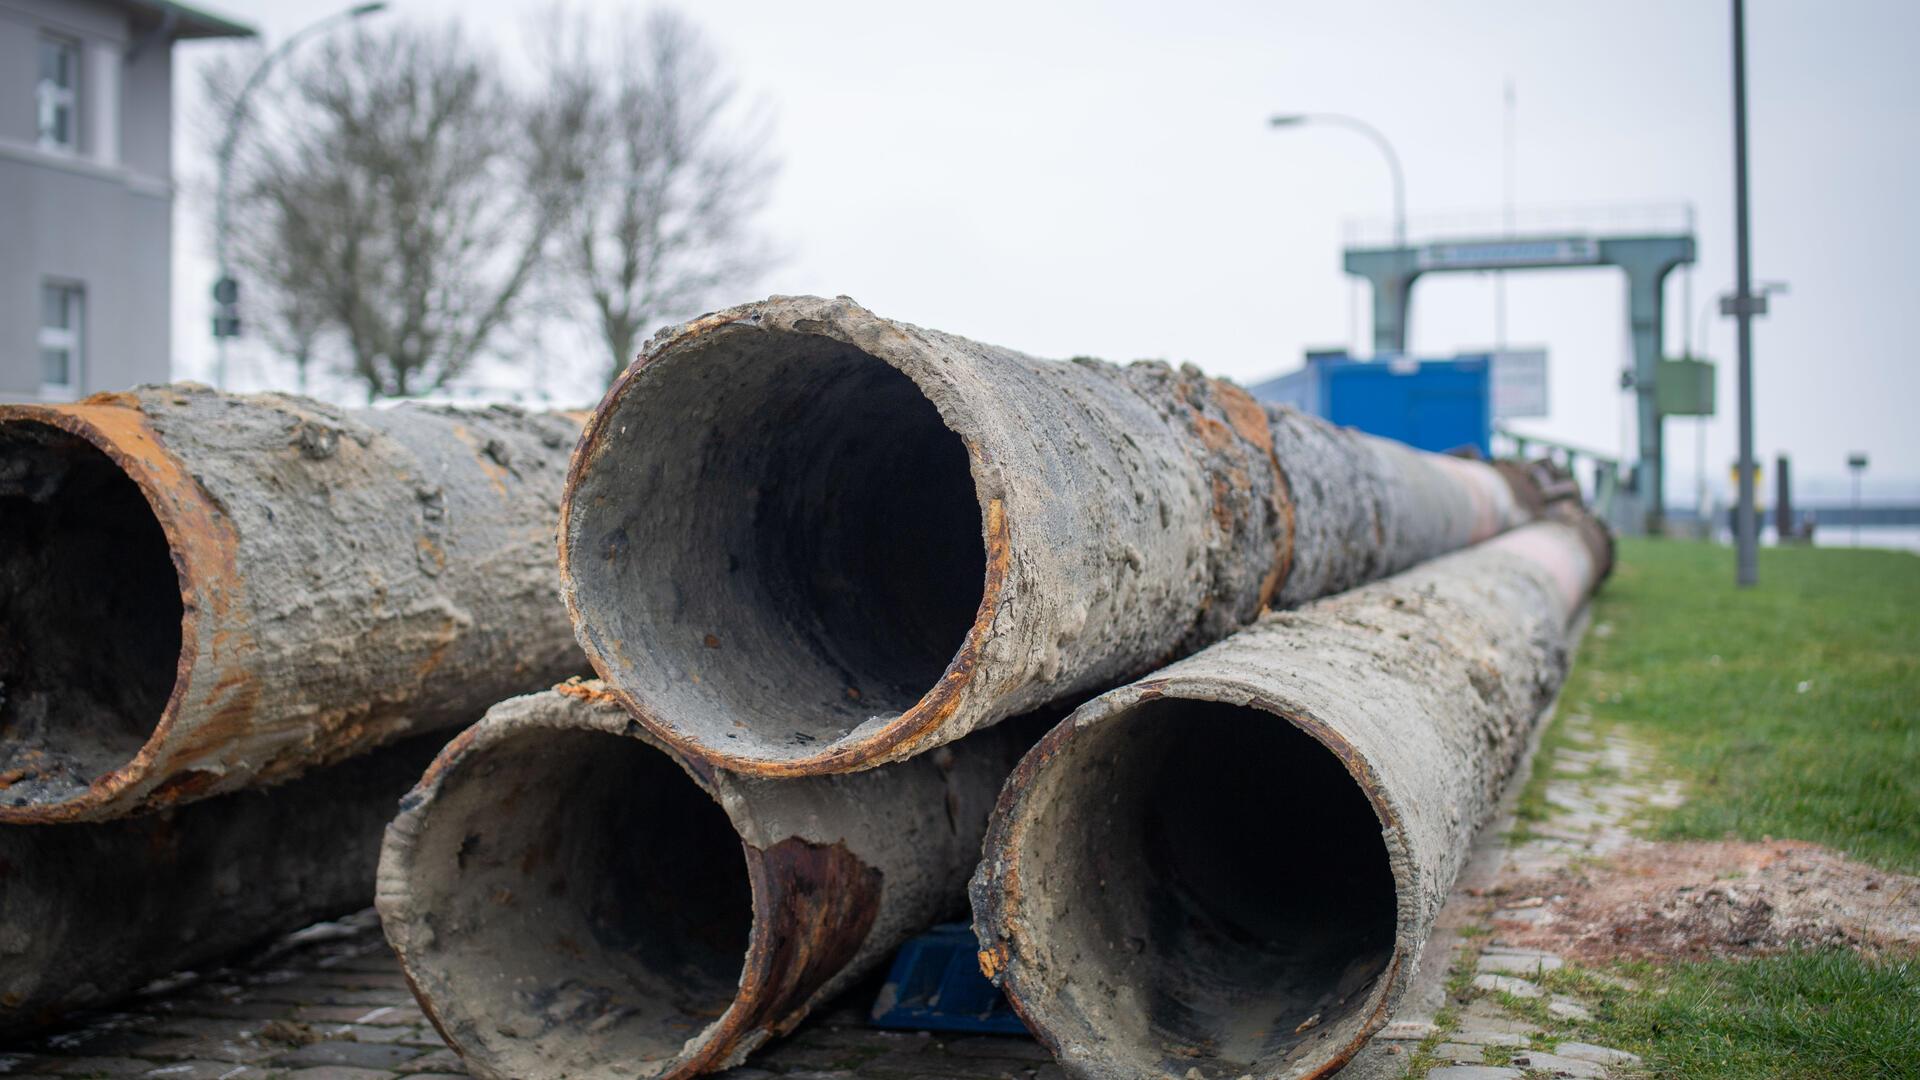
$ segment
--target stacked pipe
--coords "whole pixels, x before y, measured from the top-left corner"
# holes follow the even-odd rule
[[[402,738],[469,720],[490,702],[584,670],[551,579],[551,553],[566,453],[580,426],[575,418],[422,407],[353,412],[282,395],[236,396],[184,384],[93,397],[72,405],[0,405],[0,1032],[36,1025],[70,1008],[102,1003],[155,977],[368,902],[380,829],[433,747]]]
[[[1077,692],[1107,688],[1226,636],[1267,607],[1287,607],[1395,572],[1525,522],[1539,499],[1526,480],[1477,462],[1419,452],[1281,408],[1264,408],[1234,385],[1160,363],[1053,362],[884,319],[845,299],[777,298],[712,315],[658,337],[614,385],[587,425],[569,474],[562,512],[561,582],[582,646],[611,689],[660,740],[714,763],[754,775],[807,775],[857,770],[896,761]]]
[[[1027,753],[1001,793],[972,893],[981,964],[1072,1076],[1304,1077],[1329,1075],[1353,1056],[1399,1002],[1443,900],[1567,668],[1569,624],[1610,565],[1610,542],[1594,520],[1575,510],[1341,595],[1267,617],[1223,642],[1083,705]]]
[[[561,514],[562,593],[599,680],[501,704],[440,755],[387,833],[377,906],[423,1008],[476,1076],[515,1078],[689,1076],[736,1064],[941,914],[976,863],[989,805],[1037,722],[994,725],[1116,686],[1227,638],[1223,651],[1299,616],[1283,614],[1229,639],[1256,618],[1403,571],[1537,519],[1551,494],[1535,472],[1422,453],[1273,407],[1187,367],[1048,361],[883,319],[844,299],[772,298],[662,332],[618,380],[588,423],[570,468]],[[1398,837],[1416,895],[1385,894],[1409,943],[1421,935],[1478,803],[1418,809],[1431,790],[1379,797],[1416,823],[1458,812],[1464,825]],[[1447,609],[1520,604],[1544,635],[1572,599],[1519,582],[1493,585]],[[1486,644],[1488,691],[1550,687],[1557,663],[1507,670],[1504,640]],[[1049,1030],[1016,979],[1014,999],[1072,1070],[1091,1075],[1159,1075],[1166,1062],[1109,1073]],[[1062,893],[1036,873],[1023,880],[1062,911],[1095,899],[1078,867]],[[1450,633],[1432,619],[1407,614],[1381,655]],[[1542,699],[1535,691],[1473,715],[1523,729]],[[1504,759],[1433,784],[1442,796],[1491,785]],[[1291,769],[1302,745],[1256,744],[1239,761]],[[1160,1014],[1137,1010],[1088,1016],[1089,1040]],[[1343,962],[1340,988],[1384,986],[1367,955]],[[1006,876],[989,874],[974,890],[977,910],[994,911]],[[1418,729],[1438,696],[1409,700],[1397,723]],[[1344,1036],[1378,1026],[1380,1009],[1329,1024]],[[1557,544],[1536,525],[1494,551]],[[990,946],[982,954],[1004,979],[1016,959]],[[1080,721],[1066,720],[1033,753],[1048,754]],[[1225,1057],[1197,1042],[1186,1056],[1211,1068]],[[1076,953],[1048,972],[1071,982]],[[1249,926],[1285,935],[1281,917]]]
[[[499,1078],[689,1076],[732,1065],[878,964],[905,938],[959,911],[996,790],[1026,745],[1010,725],[898,765],[847,775],[772,780],[735,774],[682,754],[644,732],[598,681],[504,701],[444,750],[409,797],[388,832],[379,879],[378,911],[425,1012],[474,1075]]]

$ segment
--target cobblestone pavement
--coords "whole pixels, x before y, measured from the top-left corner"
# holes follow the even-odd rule
[[[1541,975],[1563,967],[1561,956],[1517,946],[1504,934],[1535,922],[1546,909],[1539,898],[1514,893],[1511,885],[1584,860],[1604,858],[1630,841],[1632,824],[1648,809],[1675,806],[1683,796],[1676,782],[1655,783],[1649,776],[1649,752],[1617,733],[1597,733],[1588,717],[1575,712],[1559,720],[1573,747],[1559,750],[1545,792],[1550,818],[1515,833],[1519,781],[1508,795],[1502,819],[1484,832],[1472,863],[1440,919],[1440,928],[1423,959],[1421,981],[1389,1027],[1350,1072],[1371,1080],[1402,1076],[1419,1060],[1428,1080],[1517,1080],[1522,1077],[1598,1078],[1632,1073],[1637,1056],[1577,1039],[1579,1023],[1590,1018],[1587,1003],[1541,986]]]
[[[121,1010],[86,1018],[61,1031],[0,1052],[0,1074],[11,1080],[148,1077],[164,1080],[436,1080],[467,1075],[416,1005],[371,911],[295,934],[246,964],[153,988]],[[755,1055],[751,1066],[723,1074],[729,1080],[758,1080],[779,1075],[814,1078],[855,1077],[894,1080],[917,1077],[993,1080],[1059,1080],[1064,1075],[1032,1038],[887,1032],[865,1027],[865,1011],[878,987],[871,984],[857,988],[794,1034]]]
[[[0,1074],[12,1080],[88,1077],[151,1077],[166,1080],[429,1080],[466,1074],[415,1005],[371,911],[296,933],[243,964],[154,987],[121,1010],[83,1019],[67,1029],[0,1052]],[[1511,847],[1506,842],[1523,777],[1510,785],[1506,816],[1484,831],[1460,887],[1442,915],[1412,990],[1395,1020],[1342,1075],[1342,1080],[1383,1080],[1402,1076],[1418,1060],[1431,1080],[1499,1080],[1529,1076],[1600,1077],[1633,1057],[1568,1037],[1586,1009],[1580,1001],[1548,993],[1533,980],[1562,962],[1553,955],[1508,947],[1499,928],[1527,922],[1536,907],[1503,906],[1501,883],[1615,850],[1627,839],[1629,822],[1647,805],[1670,805],[1680,794],[1646,782],[1644,751],[1618,737],[1596,735],[1585,717],[1564,718],[1579,749],[1559,753],[1547,798],[1558,813]],[[865,1011],[877,988],[869,982],[727,1075],[732,1080],[778,1077],[814,1078],[1053,1080],[1064,1075],[1032,1038],[885,1032],[865,1027]],[[1464,1002],[1448,978],[1473,972]]]

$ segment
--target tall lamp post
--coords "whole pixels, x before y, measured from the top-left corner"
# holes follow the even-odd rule
[[[276,63],[285,57],[301,41],[349,21],[380,12],[388,6],[384,0],[358,4],[312,23],[286,38],[256,65],[234,100],[217,153],[218,175],[215,217],[217,276],[213,289],[217,310],[213,320],[213,332],[216,344],[215,386],[224,390],[227,376],[227,340],[239,335],[238,284],[231,274],[229,244],[231,168],[240,133],[247,117],[247,100]]]
[[[1404,251],[1406,243],[1405,187],[1401,163],[1391,144],[1378,129],[1362,120],[1345,114],[1329,113],[1276,114],[1268,121],[1272,128],[1284,128],[1315,124],[1343,127],[1359,133],[1373,142],[1385,156],[1391,173],[1394,205],[1394,242],[1396,249]]]
[[[1737,318],[1737,386],[1739,442],[1738,467],[1738,502],[1735,524],[1737,587],[1749,587],[1757,583],[1758,524],[1755,510],[1752,396],[1752,318],[1765,311],[1765,297],[1752,294],[1750,268],[1744,0],[1732,0],[1732,59],[1734,122],[1736,261],[1735,293],[1724,301],[1722,311]]]

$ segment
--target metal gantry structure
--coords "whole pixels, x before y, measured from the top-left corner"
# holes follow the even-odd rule
[[[1637,398],[1638,456],[1628,488],[1615,503],[1614,524],[1625,532],[1659,533],[1663,528],[1663,414],[1657,392],[1664,341],[1664,283],[1670,271],[1695,259],[1695,237],[1689,232],[1610,236],[1577,233],[1473,238],[1381,247],[1347,247],[1344,256],[1345,270],[1372,283],[1374,350],[1379,356],[1406,352],[1413,284],[1428,273],[1559,269],[1616,266],[1626,273],[1634,366],[1625,381]]]

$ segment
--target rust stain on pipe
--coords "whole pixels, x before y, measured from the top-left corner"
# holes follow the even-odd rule
[[[1288,480],[1277,456],[1270,419],[1266,410],[1245,390],[1224,380],[1214,380],[1214,391],[1234,429],[1247,444],[1264,453],[1274,482],[1270,493],[1277,525],[1274,531],[1274,555],[1269,572],[1260,585],[1258,607],[1262,612],[1270,607],[1280,586],[1287,578],[1293,563],[1295,505]]]
[[[699,1051],[670,1075],[695,1075],[718,1070],[768,1038],[787,1033],[806,1016],[819,989],[844,972],[866,940],[878,915],[884,876],[840,844],[822,845],[791,837],[764,851],[747,846],[747,867],[754,894],[754,927],[738,996]]]
[[[283,395],[225,395],[185,383],[93,397],[74,405],[0,405],[0,775],[0,823],[98,821],[282,780],[402,736],[472,716],[489,700],[584,669],[550,585],[550,551],[572,421],[498,409],[465,412],[427,406],[355,413]]]

